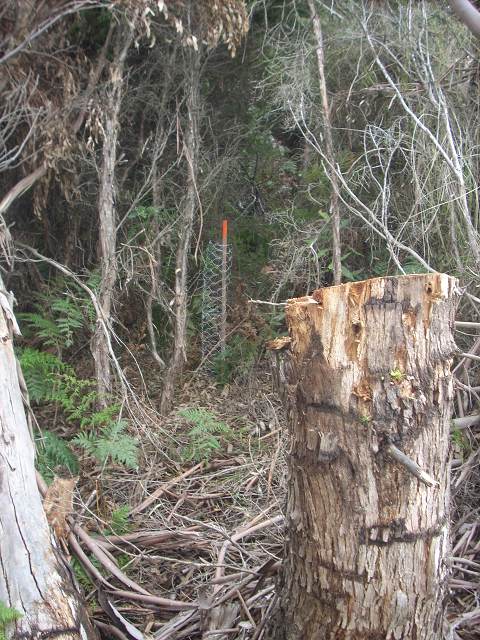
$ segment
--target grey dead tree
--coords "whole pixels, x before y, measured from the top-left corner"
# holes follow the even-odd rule
[[[468,0],[448,0],[452,9],[457,16],[476,37],[480,37],[480,13],[474,5]]]
[[[13,335],[20,333],[10,303],[10,296],[5,290],[0,277],[0,562],[0,603],[4,606],[17,611],[19,615],[18,619],[3,629],[7,640],[19,638],[47,638],[54,637],[60,640],[94,640],[97,636],[90,622],[70,569],[62,558],[60,551],[50,532],[37,485],[34,463],[34,446],[27,422],[13,344]]]

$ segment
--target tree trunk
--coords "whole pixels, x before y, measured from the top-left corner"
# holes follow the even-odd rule
[[[165,367],[165,363],[158,353],[156,342],[156,331],[153,320],[153,306],[158,301],[160,296],[161,264],[161,246],[160,235],[159,214],[161,206],[160,183],[158,164],[158,159],[154,155],[152,171],[152,198],[155,215],[152,221],[150,231],[153,237],[153,241],[150,246],[150,251],[152,256],[151,263],[151,279],[150,290],[147,296],[146,305],[147,327],[150,341],[151,353],[162,371]]]
[[[369,280],[318,290],[309,298],[291,300],[286,311],[291,337],[287,382],[290,439],[287,512],[286,554],[280,585],[278,613],[272,620],[270,639],[281,640],[431,640],[442,638],[443,599],[446,593],[446,568],[442,560],[448,550],[449,489],[448,445],[453,392],[450,364],[455,347],[452,335],[455,304],[455,279],[436,273]]]
[[[96,329],[92,341],[92,353],[95,363],[95,369],[99,405],[105,407],[108,403],[108,397],[111,391],[111,368],[108,339],[105,331],[110,325],[114,290],[117,278],[117,265],[116,256],[117,234],[115,172],[118,139],[120,131],[119,115],[123,91],[123,76],[125,59],[133,37],[134,19],[129,25],[119,29],[111,70],[111,81],[107,92],[103,122],[104,131],[98,202],[99,220],[99,254],[101,278],[98,299],[103,318],[103,323],[98,318]]]
[[[335,169],[336,161],[333,143],[331,117],[325,74],[323,37],[320,20],[315,5],[315,0],[307,0],[312,21],[313,31],[316,43],[316,52],[323,117],[323,129],[325,144],[325,156],[328,163],[327,173],[331,186],[330,209],[332,228],[332,249],[333,283],[340,284],[342,275],[341,268],[340,212],[339,184]]]
[[[4,627],[0,619],[0,637],[3,633],[7,639],[36,639],[85,640],[97,637],[88,619],[69,568],[64,564],[57,549],[52,546],[51,535],[37,487],[34,464],[34,448],[27,424],[18,377],[12,339],[13,317],[5,291],[0,288],[0,603],[19,612],[22,617]]]
[[[180,239],[176,255],[175,290],[174,309],[175,313],[174,340],[173,350],[166,373],[160,408],[161,413],[168,413],[172,407],[175,386],[186,362],[186,334],[188,293],[187,289],[188,279],[188,258],[198,200],[197,186],[199,121],[200,98],[199,94],[200,82],[200,53],[192,48],[185,51],[187,66],[186,72],[188,88],[187,103],[187,125],[183,151],[187,164],[187,186],[180,226]]]

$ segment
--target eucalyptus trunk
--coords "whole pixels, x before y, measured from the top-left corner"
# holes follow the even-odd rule
[[[34,638],[57,638],[61,640],[92,640],[97,637],[90,623],[70,569],[65,563],[51,534],[37,486],[34,463],[34,446],[27,422],[18,375],[12,337],[16,324],[7,296],[0,278],[0,605],[18,613],[17,619],[6,625],[0,618],[0,636],[6,640]]]
[[[283,388],[288,398],[290,443],[288,465],[287,532],[278,610],[270,629],[271,640],[437,640],[441,638],[447,574],[444,558],[448,551],[449,509],[449,435],[453,394],[453,381],[450,367],[455,348],[453,337],[456,280],[443,274],[427,274],[367,280],[318,290],[310,297],[290,301],[286,313],[291,339]]]

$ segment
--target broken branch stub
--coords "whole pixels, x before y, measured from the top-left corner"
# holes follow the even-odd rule
[[[279,606],[270,628],[270,638],[294,640],[413,639],[431,640],[440,638],[447,571],[442,560],[448,548],[449,481],[448,450],[453,391],[450,363],[456,349],[453,338],[456,279],[437,273],[368,280],[318,290],[312,295],[318,304],[303,304],[303,299],[290,300],[286,312],[291,337],[287,389],[290,443],[288,469],[287,528],[285,559],[280,585]]]

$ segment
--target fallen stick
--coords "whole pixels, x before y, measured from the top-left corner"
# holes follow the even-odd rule
[[[203,467],[203,461],[172,479],[164,483],[160,486],[142,502],[131,511],[131,515],[135,515],[143,511],[162,496],[165,492],[177,484],[182,480],[190,476],[197,471],[201,470]]]
[[[216,580],[224,575],[224,567],[223,567],[226,554],[229,546],[248,536],[273,524],[283,522],[285,516],[281,515],[278,515],[248,528],[245,528],[232,535],[229,540],[226,540],[222,546],[217,559],[217,565],[215,575]],[[214,594],[218,592],[220,587],[216,583],[214,586]]]
[[[186,625],[190,623],[194,620],[198,623],[199,617],[199,613],[192,611],[184,612],[178,614],[168,622],[163,625],[161,629],[154,634],[155,640],[166,640],[173,637],[177,638],[177,633]]]
[[[146,596],[151,594],[135,582],[129,578],[125,574],[107,555],[100,545],[83,529],[71,519],[69,522],[72,532],[76,534],[80,540],[84,543],[91,552],[102,565],[106,569],[123,584],[137,592]]]
[[[146,593],[146,594],[123,590],[113,589],[109,588],[109,592],[116,597],[122,597],[132,601],[137,601],[157,606],[160,608],[172,611],[198,610],[198,604],[194,602],[188,602],[164,598]]]
[[[253,636],[251,640],[259,640],[263,634],[264,629],[267,622],[270,616],[270,614],[277,600],[276,594],[272,599],[268,606],[264,616],[258,625]]]
[[[95,626],[106,633],[108,637],[109,636],[115,637],[119,640],[128,640],[128,637],[121,631],[116,627],[112,625],[105,623],[95,619],[94,622]]]

